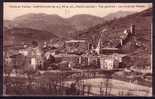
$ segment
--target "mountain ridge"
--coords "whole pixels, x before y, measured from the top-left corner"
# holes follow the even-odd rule
[[[7,26],[7,22],[9,24],[10,28],[13,27],[26,28],[30,28],[43,31],[47,31],[56,35],[60,37],[71,38],[72,38],[72,35],[76,35],[76,32],[86,30],[90,28],[96,26],[94,25],[100,24],[104,22],[104,19],[101,17],[96,16],[87,14],[81,14],[72,16],[68,18],[64,18],[58,15],[54,14],[50,15],[51,14],[39,13],[31,13],[17,17],[13,20],[9,22],[4,21],[4,25],[5,23]]]

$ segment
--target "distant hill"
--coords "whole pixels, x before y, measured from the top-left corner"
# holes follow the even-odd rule
[[[75,28],[71,26],[68,22],[61,17],[57,15],[53,15],[39,14],[29,14],[21,16],[20,16],[14,19],[13,22],[14,24],[15,22],[15,27],[25,28],[29,28],[43,31],[48,31],[46,32],[52,33],[60,37],[66,37],[68,36],[67,33],[74,32],[75,30]]]
[[[66,38],[70,37],[73,33],[76,33],[76,31],[83,30],[96,25],[97,24],[102,22],[101,19],[103,19],[95,16],[87,15],[76,15],[70,18],[63,18],[57,15],[50,15],[39,13],[41,14],[28,14],[20,16],[16,18],[11,22],[14,23],[14,27],[23,28],[30,28],[43,31],[48,31],[49,33],[53,33],[58,36],[60,37],[64,37]]]
[[[104,20],[100,17],[95,16],[91,15],[83,14],[79,14],[81,15],[76,15],[69,18],[68,19],[69,23],[77,29],[75,30],[79,30],[78,31],[87,29],[96,25],[104,22]]]
[[[119,12],[111,13],[109,14],[104,17],[104,20],[111,20],[120,18],[125,17],[132,14],[136,13],[137,12],[124,11],[117,11]]]
[[[14,26],[13,22],[10,20],[4,20],[3,23],[4,23],[4,27],[10,29],[8,28],[13,28]]]
[[[50,15],[42,13],[36,14],[33,13],[27,14],[17,17],[13,20],[12,21],[8,20],[4,20],[4,26],[10,28],[14,28],[12,27],[19,28],[29,28],[42,31],[46,31],[50,33],[52,33],[61,38],[71,38],[77,35],[79,31],[83,31],[95,26],[99,24],[104,23],[104,20],[111,20],[113,17],[118,18],[118,16],[120,16],[122,17],[130,13],[128,12],[120,12],[122,11],[115,13],[109,15],[104,18],[86,14],[82,14],[71,16],[73,17],[65,18],[61,17],[57,15]]]
[[[3,44],[6,45],[10,45],[15,44],[13,45],[18,44],[24,42],[32,42],[34,40],[41,42],[47,40],[53,39],[57,39],[58,37],[50,33],[45,31],[41,31],[33,29],[25,28],[17,28],[7,29],[5,26],[5,31],[3,32],[5,32],[3,36],[4,37],[3,40]]]
[[[7,46],[12,45],[13,45],[14,41],[14,37],[11,32],[8,32],[9,28],[8,30],[8,27],[4,27],[3,30],[3,45]]]

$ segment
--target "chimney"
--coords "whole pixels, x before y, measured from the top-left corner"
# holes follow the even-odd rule
[[[120,43],[122,47],[123,45],[123,40],[121,38]]]
[[[135,25],[133,23],[130,28],[130,33],[134,35],[135,33]]]

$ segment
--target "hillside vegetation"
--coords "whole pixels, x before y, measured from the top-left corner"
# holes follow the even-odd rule
[[[108,21],[102,24],[99,24],[94,27],[89,29],[86,31],[79,33],[78,37],[75,38],[80,39],[86,39],[94,44],[95,47],[100,37],[100,35],[102,30],[106,29],[106,32],[102,33],[102,36],[103,46],[101,47],[105,47],[104,44],[105,45],[110,42],[111,47],[115,47],[119,44],[120,36],[123,35],[123,31],[130,28],[131,24],[133,24],[135,25],[135,29],[136,35],[137,43],[140,43],[140,46],[136,47],[135,48],[131,50],[131,46],[129,46],[127,45],[129,44],[123,45],[128,47],[124,47],[123,50],[129,50],[125,53],[129,55],[134,63],[133,64],[138,66],[145,65],[150,65],[151,63],[150,59],[151,59],[151,38],[151,32],[152,14],[152,8],[151,8],[141,12],[130,15],[123,18],[115,19],[111,21]],[[129,41],[128,43],[133,43],[133,41]]]

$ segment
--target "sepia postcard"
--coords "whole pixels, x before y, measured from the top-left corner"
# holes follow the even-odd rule
[[[152,3],[59,3],[55,3],[15,2],[3,2],[3,13],[3,95],[6,96],[152,96],[152,48],[153,20],[152,22],[153,15],[153,11]]]

